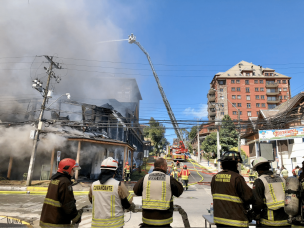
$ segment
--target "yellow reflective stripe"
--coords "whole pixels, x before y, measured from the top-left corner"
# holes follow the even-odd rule
[[[220,224],[232,226],[243,227],[248,227],[248,221],[243,221],[237,220],[227,219],[216,217],[214,217],[214,223],[216,224]]]
[[[146,199],[149,200],[150,198],[150,191],[151,181],[148,181],[146,191]]]
[[[142,208],[147,209],[155,209],[166,210],[170,208],[170,202],[171,202],[174,200],[170,201],[164,201],[164,202],[160,200],[143,200],[142,203]]]
[[[270,193],[274,202],[278,201],[276,199],[272,185],[273,184],[269,184]]]
[[[290,226],[290,224],[286,221],[288,220],[273,221],[268,220],[264,219],[261,219],[260,221],[263,225],[274,226]]]
[[[243,202],[239,197],[235,196],[233,196],[225,194],[213,194],[213,199],[223,200],[239,203],[243,203]]]
[[[49,198],[45,198],[44,203],[50,205],[57,207],[61,207],[62,206],[60,202],[58,201],[53,200]]]
[[[268,203],[266,204],[269,209],[274,210],[278,209],[282,207],[284,207],[284,200],[282,201],[275,202],[271,203]]]
[[[166,191],[166,181],[163,181],[162,184],[162,201],[165,201]]]
[[[92,195],[92,219],[94,219],[95,213],[95,208],[94,210],[95,206],[95,202],[94,195]]]
[[[122,227],[124,224],[124,215],[117,217],[113,217],[106,219],[92,219],[92,227],[112,227],[110,228]]]
[[[160,220],[154,219],[147,219],[143,217],[142,218],[143,223],[147,224],[148,225],[154,225],[159,226],[169,224],[173,222],[173,217],[171,217],[167,219]]]
[[[267,212],[268,216],[268,220],[273,221],[274,221],[274,217],[273,210],[268,210]]]
[[[57,224],[45,223],[41,221],[40,222],[40,227],[46,227],[44,228],[51,227],[72,227],[75,225],[65,224]]]
[[[285,191],[285,186],[284,182],[281,182],[284,193]]]
[[[128,201],[130,201],[132,197],[132,194],[129,194],[127,198]]]
[[[115,195],[112,195],[111,198],[111,206],[110,204],[111,208],[110,210],[111,216],[112,217],[116,216],[115,215]]]

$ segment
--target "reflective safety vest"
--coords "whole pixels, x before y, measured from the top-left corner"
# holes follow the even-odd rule
[[[285,169],[281,171],[282,176],[288,176],[288,171],[289,170]]]
[[[125,169],[125,173],[130,173],[130,166],[128,165],[126,165],[124,169]]]
[[[181,169],[180,175],[182,179],[183,180],[187,180],[190,178],[188,176],[190,175],[190,171],[187,169],[183,169],[182,171]]]
[[[255,176],[255,174],[253,170],[251,169],[249,173],[249,176]]]
[[[103,228],[107,227],[116,228],[124,226],[124,211],[122,206],[120,197],[118,193],[118,187],[120,182],[114,179],[115,178],[111,178],[102,185],[99,180],[94,182],[92,185],[92,206],[93,204],[92,211],[92,222],[91,227],[103,227]]]
[[[170,203],[172,200],[172,195],[170,183],[170,176],[169,176],[162,172],[158,171],[154,171],[151,173],[146,175],[144,179],[143,185],[142,206],[143,209],[145,209],[168,210],[170,207]]]
[[[178,180],[178,172],[177,171],[173,171],[171,174],[171,175],[174,179]]]
[[[267,212],[268,219],[265,219],[261,218],[260,221],[263,225],[270,226],[290,226],[290,225],[287,220],[279,220],[275,221],[274,218],[273,210],[269,210],[269,208]]]
[[[268,210],[276,210],[282,207],[284,207],[285,193],[285,183],[286,183],[284,178],[274,175],[262,175],[258,178],[261,179],[264,185],[265,189],[265,202],[268,208]]]

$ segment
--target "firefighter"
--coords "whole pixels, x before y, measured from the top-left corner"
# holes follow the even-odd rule
[[[128,162],[125,163],[124,171],[125,175],[124,176],[124,181],[126,182],[127,181],[131,181],[130,174],[130,167]]]
[[[171,227],[170,225],[173,221],[173,196],[179,197],[183,192],[183,187],[181,183],[177,181],[171,176],[166,175],[167,169],[167,164],[166,160],[162,158],[158,158],[154,163],[154,169],[152,173],[146,175],[137,182],[133,188],[134,192],[137,196],[142,196],[142,221],[141,228],[152,227]]]
[[[179,179],[178,174],[179,174],[176,167],[175,166],[173,172],[171,172],[171,176],[178,181]]]
[[[253,165],[253,169],[257,171],[259,175],[259,178],[255,180],[253,187],[253,192],[254,198],[253,209],[257,223],[257,227],[290,227],[287,221],[288,217],[284,210],[284,206],[285,194],[284,190],[285,188],[285,179],[274,174],[270,169],[271,167],[267,158],[259,157],[254,161]]]
[[[183,184],[183,185],[186,189],[187,191],[188,187],[188,183],[190,172],[187,168],[187,165],[184,165],[183,168],[179,174],[179,177],[181,177]]]
[[[247,217],[246,212],[249,208],[249,204],[253,202],[252,190],[246,183],[245,179],[239,174],[238,167],[238,162],[242,162],[241,158],[237,152],[225,152],[220,160],[223,171],[220,172],[213,176],[211,183],[211,192],[213,197],[214,219],[214,223],[219,227],[248,227],[249,221]]]
[[[180,168],[180,164],[178,160],[176,163],[176,165],[179,169]]]
[[[79,164],[74,160],[70,158],[66,158],[61,160],[58,167],[57,173],[52,176],[45,199],[43,204],[40,221],[40,227],[69,227],[71,223],[77,224],[81,222],[81,216],[82,212],[81,210],[77,211],[76,206],[76,201],[74,197],[71,178],[73,177],[75,170],[80,170]]]
[[[288,176],[288,171],[283,165],[281,173],[282,177],[286,180]]]
[[[133,197],[128,191],[126,187],[123,182],[118,181],[114,179],[118,166],[118,162],[111,157],[106,158],[108,159],[103,160],[100,167],[101,171],[97,181],[93,182],[89,192],[89,199],[93,206],[92,211],[92,227],[120,227],[124,226],[124,209],[130,209],[136,206],[132,203]]]

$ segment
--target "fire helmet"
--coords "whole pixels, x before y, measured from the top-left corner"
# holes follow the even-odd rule
[[[174,166],[174,170],[177,170],[176,166],[175,168]]]
[[[118,166],[118,162],[114,159],[111,157],[109,157],[107,158],[102,161],[100,169],[102,169],[115,170],[113,171],[117,170]]]
[[[124,163],[127,165],[129,165],[129,163],[127,162]]]
[[[81,168],[77,162],[73,159],[69,158],[64,158],[66,159],[61,160],[59,163],[57,172],[62,173],[68,173],[66,174],[71,175],[71,171],[74,170],[74,171],[76,170],[80,170]]]
[[[241,157],[239,152],[233,151],[227,151],[229,152],[224,152],[224,153],[220,159],[218,160],[221,162],[233,162],[242,163],[243,161]]]
[[[260,165],[265,163],[269,163],[269,162],[266,158],[262,157],[258,157],[258,158],[254,160],[252,166],[253,166],[253,170],[256,171],[256,168]]]
[[[187,165],[184,165],[183,168],[186,169],[187,167]]]

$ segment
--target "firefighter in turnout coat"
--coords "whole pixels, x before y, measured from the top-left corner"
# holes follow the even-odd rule
[[[132,203],[133,197],[128,191],[126,187],[123,182],[118,181],[114,179],[115,174],[118,167],[118,162],[111,157],[109,157],[101,162],[101,172],[99,176],[97,181],[93,182],[89,194],[89,199],[92,204],[92,222],[91,227],[107,227],[116,228],[123,227],[124,223],[124,209],[128,209],[132,210],[136,206]]]
[[[249,221],[246,214],[246,210],[249,210],[249,204],[253,202],[252,190],[247,184],[244,179],[239,173],[237,169],[238,166],[238,162],[242,162],[242,160],[237,152],[228,151],[230,152],[225,152],[220,160],[223,171],[220,172],[213,176],[211,184],[211,191],[213,199],[214,213],[214,221],[217,227],[248,227]]]
[[[126,182],[127,181],[131,181],[130,172],[130,167],[128,162],[125,163],[124,172],[124,181]]]
[[[257,223],[257,227],[290,227],[287,221],[288,217],[284,210],[285,190],[285,179],[274,174],[270,169],[271,167],[268,160],[262,157],[258,157],[253,163],[253,169],[258,171],[259,178],[255,180],[253,187],[253,194],[255,200],[253,204],[253,209]]]
[[[179,197],[183,192],[183,187],[181,183],[177,181],[171,176],[166,175],[167,169],[167,164],[166,160],[162,158],[158,158],[154,163],[154,169],[152,173],[146,175],[137,182],[133,188],[134,192],[137,196],[142,196],[142,221],[141,228],[154,227],[171,227],[170,225],[173,221],[173,196]]]
[[[178,174],[179,176],[179,174],[176,167],[175,166],[173,172],[171,172],[171,176],[178,181],[179,179]]]
[[[79,170],[80,168],[79,164],[75,160],[67,158],[60,161],[58,168],[57,173],[51,177],[51,181],[49,185],[47,194],[43,204],[40,221],[40,227],[72,227],[71,222],[76,224],[81,222],[81,217],[82,211],[77,211],[76,206],[76,201],[73,192],[71,179],[74,174],[75,170]]]
[[[187,191],[188,187],[188,183],[189,179],[190,171],[188,170],[186,165],[184,165],[182,170],[180,171],[179,176],[180,177],[181,177],[183,184],[183,185],[186,189]]]

